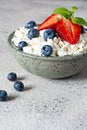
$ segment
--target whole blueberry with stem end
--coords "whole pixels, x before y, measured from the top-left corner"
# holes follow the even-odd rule
[[[18,46],[19,50],[23,50],[23,46],[24,47],[28,45],[26,41],[20,41],[18,44]]]
[[[14,84],[14,89],[18,91],[23,91],[24,87],[24,84],[20,81],[16,81]]]
[[[15,72],[11,72],[7,75],[7,79],[11,81],[16,81],[17,79],[17,74]]]
[[[38,37],[39,33],[37,29],[33,28],[31,28],[28,32],[28,38],[32,39],[33,38]]]
[[[6,101],[7,99],[7,92],[4,90],[0,90],[0,101]]]
[[[29,29],[35,27],[36,26],[36,22],[32,20],[28,22],[25,26],[25,28]]]
[[[49,37],[49,39],[53,39],[56,35],[56,32],[55,31],[51,29],[47,29],[44,33],[43,36],[46,41]]]
[[[49,45],[44,45],[41,50],[42,54],[42,55],[46,56],[50,56],[52,53],[52,47]]]

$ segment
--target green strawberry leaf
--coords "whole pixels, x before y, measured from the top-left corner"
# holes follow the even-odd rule
[[[72,22],[76,24],[87,26],[87,21],[80,17],[72,17]]]
[[[55,9],[53,12],[53,14],[59,14],[66,18],[71,18],[72,14],[72,11],[70,11],[67,9],[63,7],[62,7]]]

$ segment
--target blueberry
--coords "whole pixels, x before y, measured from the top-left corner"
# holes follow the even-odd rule
[[[0,101],[6,101],[7,97],[7,92],[4,90],[0,90]]]
[[[81,26],[81,34],[85,32],[84,26]]]
[[[52,53],[52,47],[49,45],[44,45],[41,50],[42,54],[42,55],[46,56],[50,56]]]
[[[7,75],[8,80],[12,81],[16,81],[17,80],[17,76],[16,73],[12,72]]]
[[[51,29],[47,29],[44,33],[43,36],[45,40],[49,39],[47,38],[52,39],[56,36],[56,32]]]
[[[84,26],[81,26],[81,34],[85,33],[87,30]]]
[[[18,91],[23,91],[24,87],[24,84],[20,81],[16,81],[14,84],[14,88]]]
[[[31,28],[28,33],[28,38],[32,39],[33,38],[38,37],[39,33],[37,29],[33,28]]]
[[[23,50],[23,46],[24,47],[28,45],[27,42],[23,41],[22,41],[18,43],[18,46],[19,50]]]
[[[29,21],[25,26],[25,28],[29,29],[35,27],[36,25],[35,21],[31,20],[33,21]]]

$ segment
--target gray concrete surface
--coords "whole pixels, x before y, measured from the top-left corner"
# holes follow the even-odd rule
[[[87,0],[42,0],[44,1],[38,0],[0,0],[0,89],[5,89],[8,93],[9,98],[7,102],[0,102],[0,130],[87,130],[87,68],[84,68],[84,71],[77,75],[66,79],[58,80],[54,80],[42,78],[29,73],[20,67],[14,58],[10,49],[7,43],[7,38],[10,33],[14,30],[21,26],[25,25],[29,20],[34,20],[38,23],[42,22],[47,16],[51,14],[52,10],[59,6],[64,6],[70,8],[74,5],[75,6],[79,7],[79,10],[76,12],[78,15],[87,19]],[[13,82],[8,81],[7,78],[7,74],[12,71],[16,72],[18,76],[19,80],[21,80],[25,85],[25,90],[22,92],[18,92],[14,90],[13,86]]]

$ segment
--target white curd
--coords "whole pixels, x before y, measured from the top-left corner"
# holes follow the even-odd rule
[[[43,34],[45,30],[43,30],[39,32],[39,36],[36,38],[31,39],[31,40],[27,37],[29,29],[28,29],[24,27],[20,27],[17,31],[16,29],[14,36],[12,40],[16,47],[17,46],[19,45],[17,44],[21,41],[26,41],[28,44],[28,46],[23,47],[23,51],[26,53],[32,54],[40,56],[42,56],[41,49],[44,45],[50,45],[52,48],[53,49],[51,57],[52,56],[58,56],[73,55],[79,54],[81,53],[85,50],[87,50],[87,33],[81,34],[78,43],[77,43],[73,45],[65,41],[63,41],[59,38],[61,37],[56,37],[52,40],[53,39],[47,39],[47,41],[44,40],[43,35]]]

